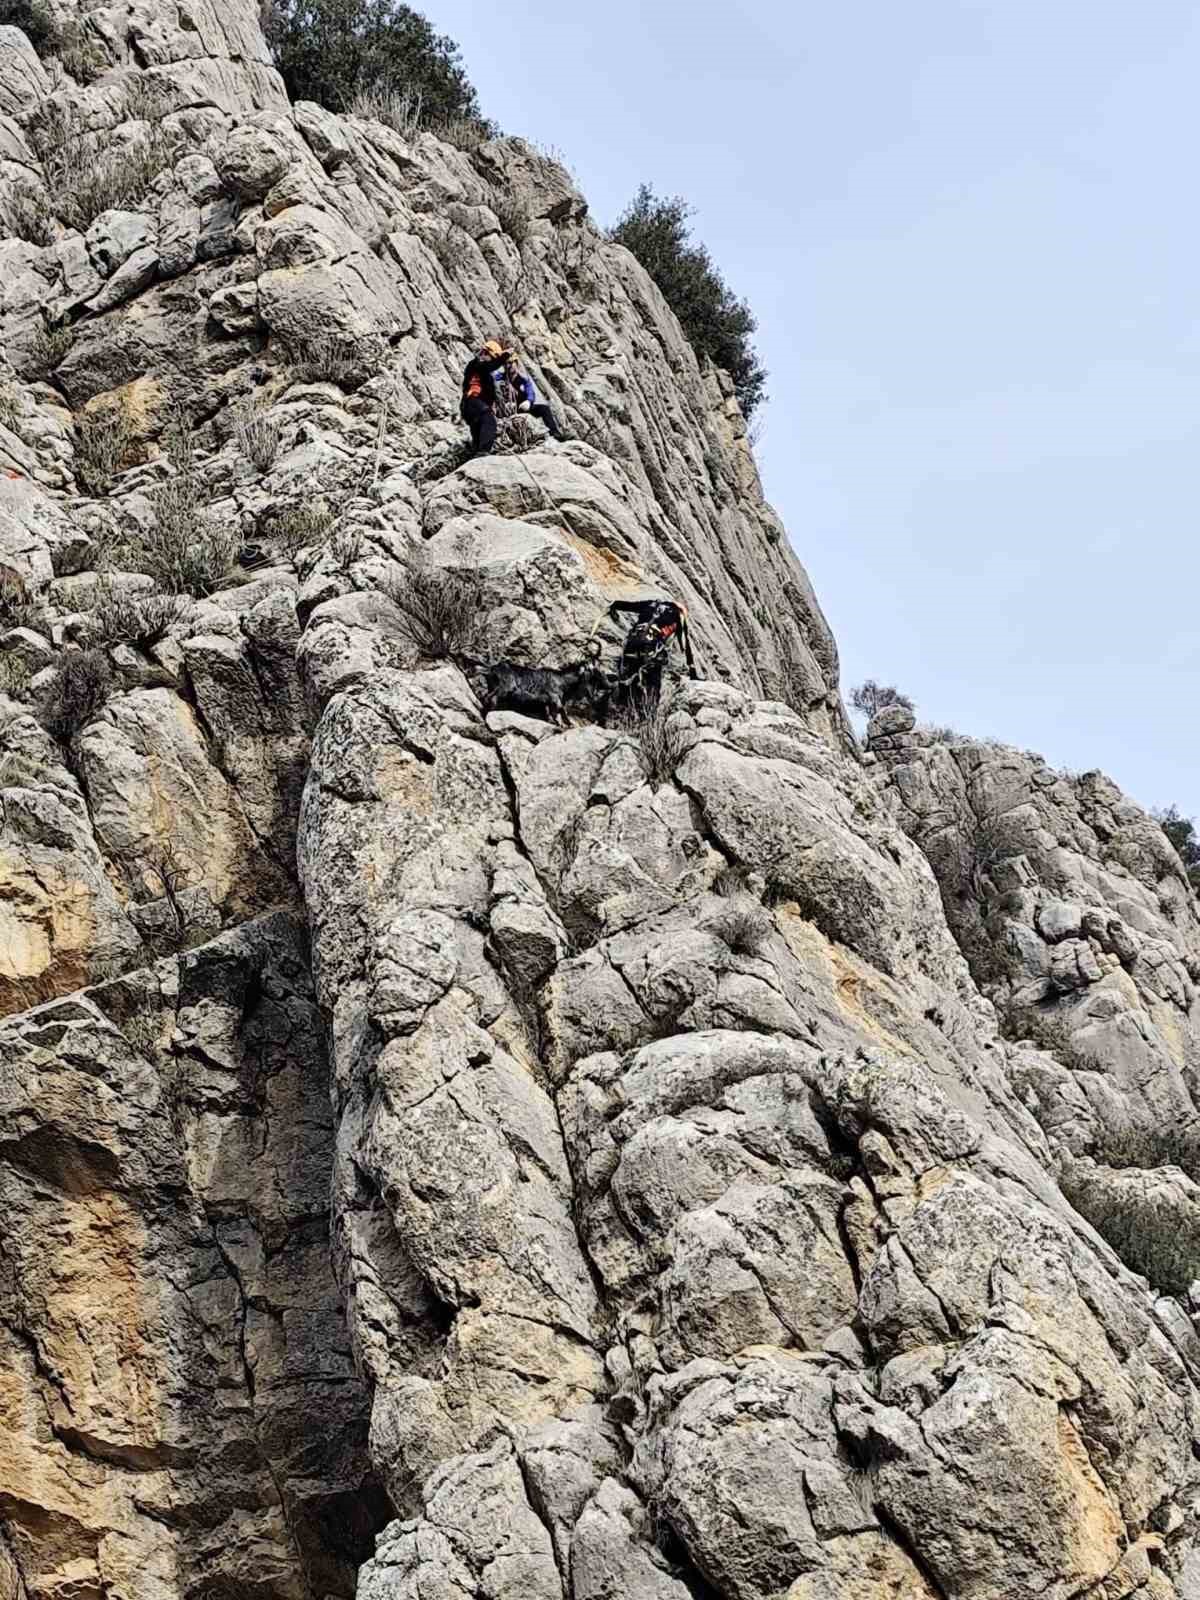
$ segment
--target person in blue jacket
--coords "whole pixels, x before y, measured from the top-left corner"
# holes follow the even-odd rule
[[[547,428],[552,438],[560,441],[565,438],[549,405],[538,401],[536,387],[531,377],[523,372],[515,355],[510,353],[505,362],[505,377],[518,405],[518,410],[540,420]]]

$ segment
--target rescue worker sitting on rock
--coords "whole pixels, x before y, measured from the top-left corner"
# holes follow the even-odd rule
[[[658,598],[639,601],[613,601],[607,615],[619,624],[625,614],[635,618],[624,640],[613,697],[618,708],[625,707],[643,716],[653,710],[660,698],[663,672],[672,644],[676,642],[682,644],[690,678],[698,678],[688,634],[686,607],[666,599]]]
[[[466,366],[463,378],[461,413],[470,430],[474,455],[486,455],[492,451],[497,438],[496,399],[496,377],[503,372],[506,360],[514,359],[514,353],[495,340],[488,340]]]
[[[565,438],[548,403],[538,402],[536,387],[531,377],[523,371],[514,353],[510,353],[505,362],[504,375],[516,403],[519,412],[526,413],[540,421],[546,426],[552,438],[560,441]]]

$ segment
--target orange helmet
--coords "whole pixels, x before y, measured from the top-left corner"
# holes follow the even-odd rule
[[[493,359],[499,360],[505,355],[505,351],[502,345],[496,340],[488,340],[483,345],[480,353],[483,355]]]

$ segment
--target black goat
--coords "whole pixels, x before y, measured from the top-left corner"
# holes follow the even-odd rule
[[[564,727],[568,725],[566,710],[568,705],[580,706],[593,715],[606,706],[610,685],[608,677],[596,664],[594,659],[585,658],[559,669],[529,667],[505,661],[494,663],[470,662],[486,684],[480,702],[485,716],[501,708],[523,713]]]

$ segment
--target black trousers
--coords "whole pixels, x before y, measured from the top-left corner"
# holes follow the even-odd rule
[[[469,426],[474,453],[479,456],[490,453],[495,445],[497,434],[497,422],[494,409],[477,396],[465,400],[462,405],[462,416]]]
[[[615,697],[618,707],[632,712],[641,718],[655,711],[660,699],[665,662],[665,652],[661,650],[646,651],[627,644],[622,653],[618,668],[620,686]]]
[[[544,423],[552,437],[560,440],[563,436],[551,409],[547,403],[541,402],[530,406],[529,415]]]

